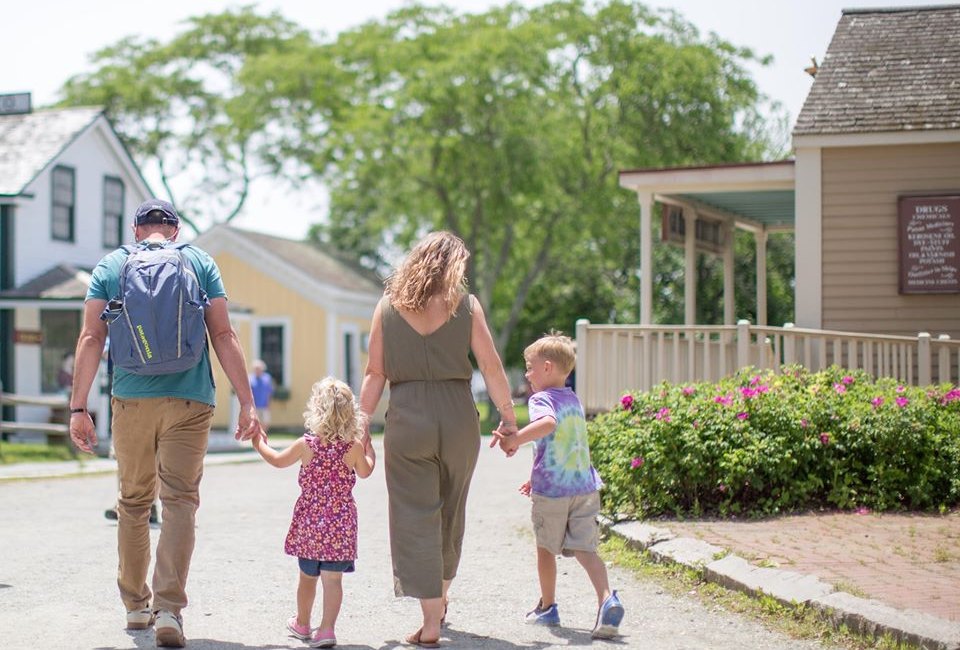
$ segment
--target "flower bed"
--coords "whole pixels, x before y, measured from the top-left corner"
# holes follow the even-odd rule
[[[602,493],[605,511],[639,516],[674,515],[768,515],[811,508],[943,510],[960,503],[960,390],[950,385],[921,388],[905,386],[892,379],[875,380],[865,373],[835,367],[812,375],[800,367],[787,367],[779,374],[748,369],[718,383],[675,385],[665,383],[648,392],[625,394],[615,409],[596,418],[588,425],[592,458],[606,485]]]

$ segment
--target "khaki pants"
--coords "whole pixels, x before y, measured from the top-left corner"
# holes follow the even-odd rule
[[[118,584],[122,601],[128,611],[150,607],[178,614],[187,604],[185,587],[195,540],[195,514],[199,504],[199,491],[213,410],[212,406],[201,402],[172,398],[114,399],[112,429],[120,486],[118,505]],[[158,478],[162,515],[161,530],[156,552],[152,595],[146,581],[151,556],[149,518],[150,508],[157,490]]]

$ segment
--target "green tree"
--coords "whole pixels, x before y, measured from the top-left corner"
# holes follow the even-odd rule
[[[199,233],[202,224],[233,219],[243,207],[254,178],[274,172],[279,163],[268,132],[269,124],[266,113],[245,95],[240,76],[247,61],[270,53],[279,54],[304,45],[309,38],[301,28],[275,13],[260,17],[251,6],[188,19],[184,30],[167,42],[129,37],[92,55],[93,71],[70,78],[61,89],[62,105],[102,105],[138,163],[157,172],[166,194],[177,207],[188,226]]]
[[[469,280],[490,318],[498,348],[504,351],[516,332],[526,339],[550,326],[571,329],[575,317],[636,319],[637,209],[635,197],[617,186],[619,169],[759,159],[771,150],[759,110],[762,99],[744,66],[755,56],[712,35],[705,38],[676,13],[656,13],[637,3],[614,0],[598,5],[562,0],[531,9],[510,5],[474,15],[459,15],[447,9],[412,6],[343,33],[331,42],[312,44],[292,57],[279,53],[252,61],[244,77],[251,94],[269,86],[268,95],[255,104],[271,104],[286,136],[278,146],[328,183],[331,195],[329,220],[316,228],[313,236],[354,252],[380,271],[388,267],[391,257],[426,230],[443,228],[462,236],[473,253]]]

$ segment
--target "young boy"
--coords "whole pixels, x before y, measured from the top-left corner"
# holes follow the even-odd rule
[[[500,437],[500,447],[509,457],[521,444],[535,442],[534,459],[530,480],[519,489],[532,498],[532,516],[537,546],[537,559],[541,598],[535,609],[527,614],[526,621],[532,624],[558,626],[560,622],[555,596],[557,570],[556,555],[574,556],[585,570],[596,591],[599,607],[592,638],[611,638],[617,635],[624,609],[615,591],[610,591],[605,564],[597,554],[598,536],[597,518],[600,508],[598,490],[603,483],[591,464],[583,408],[576,395],[564,382],[576,364],[574,342],[567,336],[551,332],[524,349],[526,377],[534,393],[528,401],[530,423],[516,434]]]

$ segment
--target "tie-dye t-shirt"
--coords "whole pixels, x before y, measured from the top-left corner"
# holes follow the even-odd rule
[[[603,485],[595,469],[591,465],[584,412],[578,398],[570,388],[551,388],[533,394],[528,401],[529,418],[531,422],[547,416],[555,418],[557,425],[553,432],[535,442],[533,468],[531,478],[532,491],[539,495],[550,497],[562,497],[589,494],[599,489]]]

